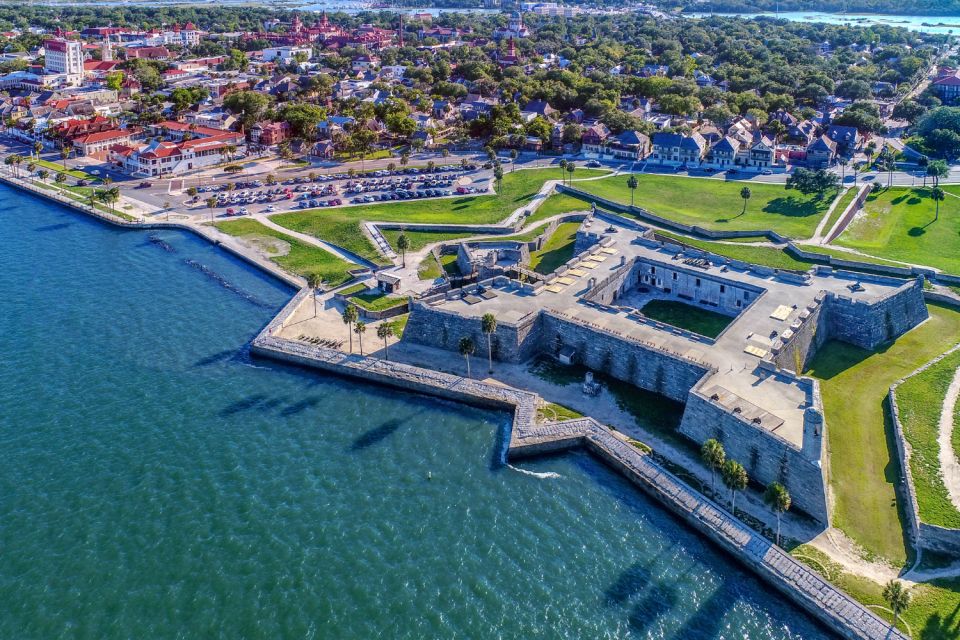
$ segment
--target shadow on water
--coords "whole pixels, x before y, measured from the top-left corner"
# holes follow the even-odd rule
[[[349,450],[354,452],[364,450],[380,443],[388,438],[401,427],[405,421],[394,419],[390,419],[376,427],[362,434],[354,440]]]
[[[635,563],[620,573],[617,578],[604,592],[606,605],[611,606],[623,604],[632,597],[642,592],[651,581],[651,573],[649,569],[639,563]]]
[[[274,410],[283,405],[289,403],[289,398],[282,397],[270,398],[263,394],[256,394],[232,403],[219,412],[221,416],[226,417],[249,412],[257,412],[262,413]]]
[[[320,398],[316,397],[311,397],[296,402],[284,408],[280,411],[280,415],[284,417],[290,417],[317,406],[320,402]]]
[[[201,359],[194,363],[194,367],[204,367],[226,361],[234,357],[236,353],[236,349],[229,349],[208,356]]]
[[[41,232],[50,232],[65,229],[73,225],[69,222],[63,222],[65,223],[60,223],[43,226],[35,228],[34,231]]]

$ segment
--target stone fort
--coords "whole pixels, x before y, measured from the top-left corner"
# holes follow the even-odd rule
[[[684,404],[679,431],[697,445],[710,438],[721,440],[729,456],[744,464],[752,480],[765,485],[779,480],[789,488],[795,506],[824,524],[829,524],[823,413],[817,381],[798,374],[816,351],[832,338],[870,350],[905,333],[927,318],[922,279],[910,280],[850,273],[819,266],[806,273],[776,270],[705,255],[656,239],[651,229],[603,212],[587,218],[578,230],[574,258],[541,281],[522,281],[499,274],[468,289],[455,290],[412,301],[403,340],[454,351],[463,336],[470,336],[479,347],[486,345],[480,317],[491,312],[499,322],[492,338],[494,359],[517,364],[543,355],[578,364]],[[646,317],[642,309],[647,302],[666,299],[728,316],[731,321],[719,335],[711,338]]]

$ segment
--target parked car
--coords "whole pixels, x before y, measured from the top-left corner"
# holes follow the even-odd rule
[[[144,188],[149,188],[153,186],[153,183],[148,181],[142,181],[138,186],[137,188],[143,189]]]

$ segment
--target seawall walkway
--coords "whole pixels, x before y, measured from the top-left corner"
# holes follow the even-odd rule
[[[905,636],[858,602],[742,522],[719,505],[708,499],[603,425],[590,418],[540,425],[535,422],[539,397],[530,392],[399,363],[342,352],[276,337],[286,320],[308,295],[301,290],[252,342],[252,352],[291,363],[474,405],[514,411],[508,455],[513,459],[581,446],[624,474],[641,489],[683,520],[731,554],[808,613],[842,637],[860,640],[907,640]]]

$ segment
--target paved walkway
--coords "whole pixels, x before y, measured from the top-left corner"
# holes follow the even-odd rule
[[[960,464],[954,451],[952,443],[952,435],[955,424],[955,410],[957,399],[960,394],[960,368],[958,368],[947,390],[942,407],[939,423],[938,439],[939,453],[939,461],[943,480],[953,505],[960,510]]]

